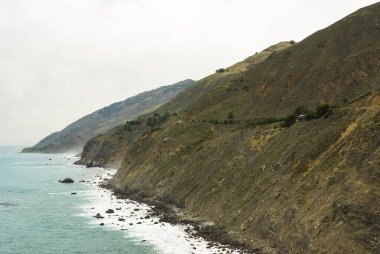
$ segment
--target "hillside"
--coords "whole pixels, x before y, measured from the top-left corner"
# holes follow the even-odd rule
[[[157,200],[178,206],[184,214],[198,220],[213,221],[217,226],[206,230],[211,231],[224,226],[229,237],[260,253],[376,253],[380,247],[380,159],[380,2],[359,10],[330,26],[313,34],[299,43],[280,43],[237,64],[202,79],[155,111],[90,140],[86,145],[79,163],[89,166],[120,166],[116,175],[110,183],[115,190],[122,193],[130,193],[148,200]],[[314,117],[320,108],[316,109],[319,104],[329,105],[329,111],[308,120],[300,120],[291,125],[284,125],[296,108],[303,106],[302,112],[314,111]]]
[[[120,102],[114,103],[83,117],[69,125],[62,130],[51,134],[40,141],[32,147],[23,149],[22,152],[54,153],[71,152],[78,152],[82,150],[84,145],[89,139],[106,132],[130,119],[134,118],[139,115],[145,113],[155,110],[159,106],[167,102],[172,98],[193,84],[195,82],[191,80],[185,80],[172,85],[165,86],[149,91],[137,95]]]

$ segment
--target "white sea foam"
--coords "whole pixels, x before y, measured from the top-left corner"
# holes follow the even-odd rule
[[[116,199],[109,190],[104,189],[98,186],[102,179],[111,177],[117,170],[112,170],[96,168],[98,169],[89,169],[89,173],[88,177],[84,178],[86,184],[90,186],[90,190],[81,191],[77,194],[84,196],[89,202],[80,207],[83,212],[80,216],[84,216],[90,218],[90,224],[95,227],[101,227],[100,223],[104,223],[103,229],[116,230],[124,230],[125,236],[143,244],[149,244],[162,253],[168,254],[203,253],[242,253],[242,251],[233,249],[220,245],[209,245],[203,238],[191,236],[184,230],[189,226],[183,225],[172,225],[168,223],[159,222],[159,218],[155,217],[148,218],[151,207],[147,205],[130,200],[124,199]],[[108,215],[105,211],[112,208],[115,212]],[[105,218],[99,219],[93,217],[98,213]]]
[[[71,195],[71,192],[49,192],[51,193],[47,193],[50,195]]]

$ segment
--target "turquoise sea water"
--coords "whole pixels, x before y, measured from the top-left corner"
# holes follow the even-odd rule
[[[62,184],[57,181],[66,177],[71,177],[77,181],[87,174],[89,169],[70,165],[75,160],[66,158],[62,155],[26,154],[17,153],[22,149],[19,147],[0,147],[0,254],[9,254],[26,253],[30,254],[55,253],[127,253],[131,254],[158,253],[148,244],[141,244],[136,239],[128,238],[122,231],[108,230],[101,227],[94,227],[89,224],[90,217],[78,216],[82,212],[80,208],[86,201],[86,197],[79,195],[70,195],[71,192],[78,192],[88,189],[87,185],[76,182],[72,184]]]

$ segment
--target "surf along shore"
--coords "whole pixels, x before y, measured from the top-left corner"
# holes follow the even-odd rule
[[[156,200],[145,197],[141,194],[126,190],[122,193],[114,190],[109,183],[116,171],[115,169],[96,168],[92,168],[93,170],[87,176],[80,180],[81,183],[89,186],[92,194],[88,194],[89,198],[89,202],[81,207],[84,212],[81,216],[86,216],[91,218],[90,224],[114,230],[124,230],[128,236],[134,238],[142,244],[147,244],[151,245],[160,253],[254,253],[254,251],[249,251],[242,245],[237,242],[230,239],[227,235],[224,228],[215,226],[212,222],[206,222],[189,217],[181,211],[178,207]]]

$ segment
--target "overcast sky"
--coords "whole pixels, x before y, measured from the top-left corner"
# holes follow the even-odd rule
[[[0,0],[0,145],[32,145],[52,132],[60,130],[72,122],[85,115],[114,102],[126,99],[141,92],[189,78],[199,79],[213,72],[218,68],[228,66],[280,41],[289,40],[299,41],[312,33],[329,25],[359,8],[377,2],[368,0],[317,0],[313,1],[297,0],[267,0],[263,1],[245,0]]]

